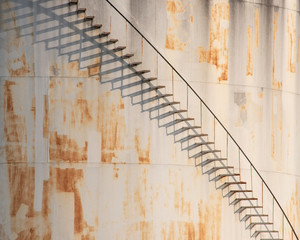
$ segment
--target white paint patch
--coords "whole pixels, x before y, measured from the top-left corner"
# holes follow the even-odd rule
[[[93,163],[97,162],[101,162],[101,133],[100,133],[96,131],[89,131],[88,134],[88,162]]]

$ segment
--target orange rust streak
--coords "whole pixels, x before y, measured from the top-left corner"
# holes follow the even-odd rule
[[[83,124],[92,120],[92,117],[89,111],[88,105],[88,101],[85,99],[77,99],[76,106],[77,107],[81,110],[80,113],[81,117],[80,118],[81,124]]]
[[[300,63],[300,36],[298,39],[298,57],[297,62]]]
[[[35,167],[30,167],[26,165],[22,165],[22,167],[9,165],[8,168],[9,174],[10,196],[11,194],[10,205],[10,213],[11,217],[14,217],[22,204],[25,204],[28,208],[27,217],[33,217],[34,213],[33,205],[34,201],[35,177]]]
[[[49,114],[48,103],[48,99],[47,95],[44,95],[44,111],[43,126],[43,136],[44,138],[48,138],[48,125],[49,119],[48,112]]]
[[[227,45],[228,31],[228,27],[221,26],[221,21],[229,21],[230,17],[229,10],[229,3],[222,2],[220,3],[215,3],[211,9],[210,28],[210,43],[209,50],[205,51],[203,47],[198,47],[199,62],[206,62],[216,66],[218,73],[218,81],[224,81],[228,80],[228,49]]]
[[[107,92],[104,96],[98,99],[97,125],[97,130],[101,132],[101,162],[112,162],[112,160],[116,155],[116,151],[124,149],[125,129],[124,104],[121,97],[120,92],[115,93]]]
[[[274,18],[273,35],[273,57],[272,74],[272,84],[273,88],[277,89],[281,89],[282,87],[282,82],[276,80],[275,77],[275,46],[276,38],[276,34],[278,30],[278,12],[275,12],[274,14]]]
[[[288,37],[288,71],[292,73],[295,73],[296,71],[296,64],[294,60],[294,55],[296,51],[296,37],[295,18],[295,13],[288,13],[287,16],[287,23],[288,29],[287,27]]]
[[[76,169],[72,168],[66,169],[61,169],[57,168],[56,171],[56,188],[58,192],[73,192],[74,194],[74,233],[81,233],[86,225],[87,225],[85,221],[84,221],[82,204],[79,190],[77,184],[79,182],[84,178],[83,171],[82,169]]]
[[[145,163],[149,164],[150,162],[150,149],[151,145],[150,134],[148,137],[147,143],[147,147],[148,148],[144,149],[140,146],[142,145],[141,142],[140,137],[137,133],[135,136],[135,148],[138,155],[139,163]]]
[[[167,0],[167,10],[169,17],[167,33],[166,37],[165,48],[167,49],[174,50],[183,51],[187,44],[183,42],[179,39],[177,31],[179,23],[178,19],[177,18],[177,14],[184,12],[184,9],[180,1]],[[192,18],[191,16],[191,20],[192,22]]]
[[[260,47],[259,46],[259,28],[260,14],[259,9],[256,9],[255,12],[255,17],[256,29],[255,27],[256,33],[256,48]]]
[[[57,161],[74,162],[87,161],[87,155],[88,143],[89,142],[85,141],[85,146],[80,148],[76,142],[75,140],[71,139],[66,135],[60,135],[56,133],[58,132],[50,132],[50,140],[49,153],[49,157],[51,161]]]
[[[119,172],[119,168],[116,167],[116,164],[114,164],[114,168],[113,169],[114,173],[114,177],[116,180],[119,176],[118,173]]]
[[[27,63],[27,61],[26,56],[24,51],[20,57],[13,60],[14,65],[15,64],[20,62],[21,63],[21,67],[17,68],[18,69],[13,69],[11,65],[13,64],[10,61],[7,63],[10,76],[26,76],[31,71],[29,63]]]
[[[249,76],[253,76],[253,49],[252,32],[252,27],[248,26],[248,34],[247,51],[247,66],[246,75]]]
[[[25,121],[25,117],[15,114],[14,110],[14,106],[13,87],[17,87],[15,82],[11,81],[5,81],[4,86],[4,92],[3,96],[4,100],[4,134],[6,141],[5,149],[6,155],[6,162],[27,162],[27,134]]]
[[[166,43],[165,47],[168,49],[172,50],[176,50],[183,51],[186,46],[186,44],[182,42],[177,38],[175,34],[169,32],[166,37]]]
[[[185,238],[183,239],[195,240],[195,231],[194,224],[191,222],[186,222],[185,224],[184,222],[185,232],[184,234]]]
[[[275,159],[278,170],[281,170],[281,167],[283,155],[283,142],[282,121],[282,97],[280,92],[273,92],[272,95],[272,102],[273,100],[272,107],[272,136],[271,134],[272,140],[272,149],[271,154],[274,161]]]
[[[34,121],[36,120],[36,101],[35,97],[32,98],[31,111],[33,115]]]

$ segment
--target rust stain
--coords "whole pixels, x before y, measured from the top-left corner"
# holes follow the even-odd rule
[[[193,16],[190,16],[190,20],[192,24],[193,22]]]
[[[274,92],[273,90],[272,95],[272,131],[271,135],[272,143],[272,150],[271,154],[272,158],[276,161],[276,165],[278,170],[281,170],[282,166],[283,152],[283,142],[282,121],[282,115],[283,111],[282,106],[282,93],[280,92]]]
[[[80,99],[82,98],[78,99],[77,98],[76,107],[78,107],[80,110],[80,120],[81,124],[83,124],[92,120],[92,117],[90,111],[89,112],[88,101],[85,99]]]
[[[8,167],[9,175],[10,194],[11,196],[10,203],[11,201],[10,209],[10,213],[11,217],[15,217],[21,205],[23,204],[29,208],[27,212],[26,217],[34,217],[33,201],[34,202],[35,176],[35,167],[30,167],[26,165],[22,165],[22,167],[9,165]]]
[[[153,224],[150,222],[145,221],[141,221],[139,225],[141,234],[141,238],[138,239],[145,240],[153,239]]]
[[[60,64],[59,65],[56,63],[55,62],[51,64],[50,65],[49,69],[50,75],[55,76],[70,76],[70,74],[77,77],[87,77],[89,76],[89,72],[88,69],[82,70],[84,69],[79,69],[79,63],[78,61],[74,61],[72,62],[71,62]]]
[[[167,33],[166,40],[165,48],[172,50],[176,50],[183,51],[186,46],[186,44],[182,42],[178,39],[174,33],[169,33],[171,32]]]
[[[113,170],[114,174],[113,175],[116,180],[119,176],[118,174],[119,172],[119,168],[116,167],[116,164],[114,164],[114,166]]]
[[[143,168],[141,177],[139,179],[138,184],[134,191],[134,203],[136,211],[141,218],[144,219],[146,218],[146,209],[147,208],[146,201],[144,197],[146,195],[147,191],[147,180],[148,174],[147,169],[144,169]]]
[[[15,114],[14,97],[13,89],[18,87],[15,82],[11,81],[5,81],[4,86],[4,92],[3,96],[4,100],[4,134],[6,142],[5,148],[6,156],[6,161],[10,163],[13,162],[27,162],[27,134],[25,121],[25,117]]]
[[[221,219],[221,197],[219,194],[217,198],[216,198],[212,195],[209,196],[208,204],[203,204],[202,200],[198,205],[198,209],[199,223],[198,222],[199,239],[210,239],[214,237],[219,240],[220,239]]]
[[[178,20],[178,16],[179,14],[184,12],[185,11],[182,5],[181,1],[175,0],[167,0],[167,4],[168,22],[168,26],[165,44],[165,48],[167,49],[174,50],[183,51],[187,44],[183,42],[179,36],[178,31],[178,29],[181,23],[181,20]]]
[[[101,148],[101,161],[109,163],[111,162],[117,157],[118,153],[124,149],[125,135],[125,130],[124,103],[122,99],[120,91],[102,93],[97,97],[87,97],[87,89],[91,86],[98,88],[98,82],[82,81],[77,82],[66,80],[62,81],[52,78],[50,83],[52,87],[49,92],[49,117],[58,115],[61,119],[52,119],[57,122],[61,122],[63,127],[70,128],[83,134],[87,127],[96,131],[101,135],[101,141],[99,141],[99,148]],[[65,150],[68,149],[76,155],[75,160],[86,159],[86,146],[82,145],[78,148],[74,146],[66,146],[70,143],[64,143]],[[55,131],[59,134],[60,129],[53,129],[52,134],[50,137],[50,150],[54,157],[60,152],[65,154],[63,148],[55,146]],[[72,144],[82,142],[82,139],[72,138]],[[61,94],[63,90],[64,95]]]
[[[24,51],[21,56],[15,59],[11,62],[12,61],[8,60],[7,65],[10,75],[11,76],[25,76],[32,71],[31,70],[29,63],[27,63],[26,55]],[[16,68],[13,67],[14,65],[19,66],[20,64],[20,67]]]
[[[34,96],[32,99],[31,107],[31,111],[33,116],[34,122],[36,119],[36,100]]]
[[[124,108],[124,104],[121,97],[120,92],[116,92],[112,93],[108,91],[103,97],[98,99],[97,124],[97,128],[101,133],[101,162],[112,162],[112,159],[116,157],[116,151],[124,149],[125,133],[125,125]]]
[[[296,71],[296,64],[295,62],[296,58],[295,53],[296,55],[296,38],[295,13],[287,13],[287,21],[288,45],[288,71],[292,73],[295,73]]]
[[[185,201],[184,194],[184,188],[183,181],[182,177],[180,183],[177,175],[175,175],[173,180],[175,181],[173,182],[174,188],[174,201],[175,205],[174,207],[176,212],[181,216],[191,216],[191,203],[187,201]]]
[[[84,218],[82,202],[81,200],[80,185],[84,178],[83,169],[76,169],[72,168],[62,169],[56,168],[55,172],[56,176],[56,190],[59,192],[74,192],[74,236],[80,236],[80,239],[94,239],[93,233],[94,231],[94,227],[88,225]]]
[[[247,50],[247,66],[246,75],[249,76],[253,76],[253,48],[252,31],[252,27],[248,26],[248,33]]]
[[[274,89],[282,89],[282,82],[275,79],[275,48],[276,34],[278,30],[278,12],[274,12],[274,16],[273,31],[273,57],[272,74],[272,85]]]
[[[172,220],[169,224],[169,226],[165,226],[162,228],[161,235],[161,239],[166,240],[171,240],[176,239],[175,236],[175,222],[173,221]],[[167,228],[168,230],[168,231],[166,230]]]
[[[49,114],[48,101],[48,96],[46,95],[44,95],[44,110],[43,125],[43,136],[44,138],[48,138],[48,131],[49,117],[48,112]]]
[[[184,229],[185,227],[184,235],[184,239],[193,240],[195,240],[195,228],[193,223],[191,222],[187,222],[185,223],[184,224]]]
[[[300,36],[298,39],[298,53],[297,62],[300,63]]]
[[[225,2],[217,2],[211,7],[210,26],[210,44],[208,52],[202,47],[198,47],[197,53],[199,57],[199,62],[206,62],[216,66],[218,73],[218,81],[228,81],[228,52],[227,41],[229,29],[229,22],[230,16],[229,7],[229,3]],[[225,21],[228,24],[224,24]]]
[[[255,41],[256,45],[255,45],[257,49],[259,46],[259,33],[260,17],[260,10],[258,7],[255,11],[255,23],[256,29],[255,27],[256,33]]]
[[[8,167],[10,198],[10,230],[13,235],[15,235],[15,239],[44,239],[46,240],[51,239],[51,226],[49,212],[50,214],[49,205],[49,199],[51,186],[49,181],[44,181],[43,200],[42,211],[39,212],[34,210],[34,206],[35,182],[35,171],[37,171],[34,167],[22,164],[22,166],[16,166],[9,165]]]
[[[142,146],[145,146],[145,142],[141,141],[141,138],[138,132],[139,131],[136,131],[135,138],[135,147],[138,157],[139,163],[144,163],[149,164],[150,162],[150,154],[151,142],[150,135],[148,135],[147,142],[147,144],[145,148]]]
[[[287,214],[292,225],[295,227],[295,228],[297,232],[297,227],[299,230],[300,224],[300,187],[297,181],[296,184],[296,188],[294,193],[292,194],[289,205],[287,207]]]
[[[77,143],[74,139],[70,139],[67,135],[60,135],[56,132],[50,132],[50,138],[49,143],[50,141],[49,150],[49,159],[52,161],[76,162],[78,162],[87,161],[87,157],[88,143],[87,141],[84,142],[84,146],[79,147]]]

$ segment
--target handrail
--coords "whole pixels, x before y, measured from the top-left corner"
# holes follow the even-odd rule
[[[238,148],[246,158],[249,163],[251,166],[255,171],[262,181],[263,183],[269,191],[273,198],[276,202],[283,214],[291,228],[297,240],[299,240],[294,228],[292,225],[283,209],[279,203],[277,199],[267,184],[253,164],[245,153],[240,146],[226,128],[217,117],[214,113],[202,99],[197,93],[185,79],[175,68],[160,52],[136,27],[108,0],[106,0],[115,11],[124,18],[129,25],[152,47],[157,53],[172,69],[185,83],[192,91],[204,105],[222,127]]]

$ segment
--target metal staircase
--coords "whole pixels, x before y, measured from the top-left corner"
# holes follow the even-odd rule
[[[94,16],[88,16],[85,8],[80,7],[77,0],[69,0],[70,8],[74,7],[78,15],[83,21],[90,23],[90,28],[100,31],[92,39],[100,39],[96,46],[101,49],[102,54],[112,55],[123,63],[121,68],[127,70],[128,74],[106,81],[112,84],[112,88],[121,90],[123,96],[130,97],[133,103],[141,105],[143,111],[148,112],[151,119],[157,120],[160,127],[166,128],[166,134],[174,137],[174,141],[180,144],[183,151],[187,151],[189,158],[194,158],[196,167],[201,167],[203,174],[207,174],[210,181],[214,183],[216,188],[222,192],[224,198],[228,198],[229,204],[234,207],[234,213],[239,215],[240,221],[245,222],[245,226],[250,232],[251,237],[262,240],[299,239],[294,229],[282,208],[263,178],[228,131],[188,83],[156,48],[140,33],[136,27],[132,24],[107,0],[108,4],[122,16],[127,25],[135,30],[145,42],[149,44],[157,54],[172,70],[172,75],[176,74],[183,82],[187,88],[199,101],[201,109],[199,119],[188,117],[188,109],[180,109],[180,102],[174,100],[174,94],[167,91],[165,85],[155,85],[158,79],[147,75],[152,71],[141,69],[142,61],[132,61],[133,54],[125,52],[126,47],[117,45],[118,39],[110,38],[110,32],[102,31],[102,25],[94,22]],[[87,65],[91,76],[96,75],[103,76],[110,73],[110,71],[99,71],[102,63]],[[213,125],[206,129],[210,134],[205,131],[202,122],[210,118]],[[226,143],[224,147],[217,148],[216,141],[222,141]],[[265,206],[273,206],[268,208]]]

